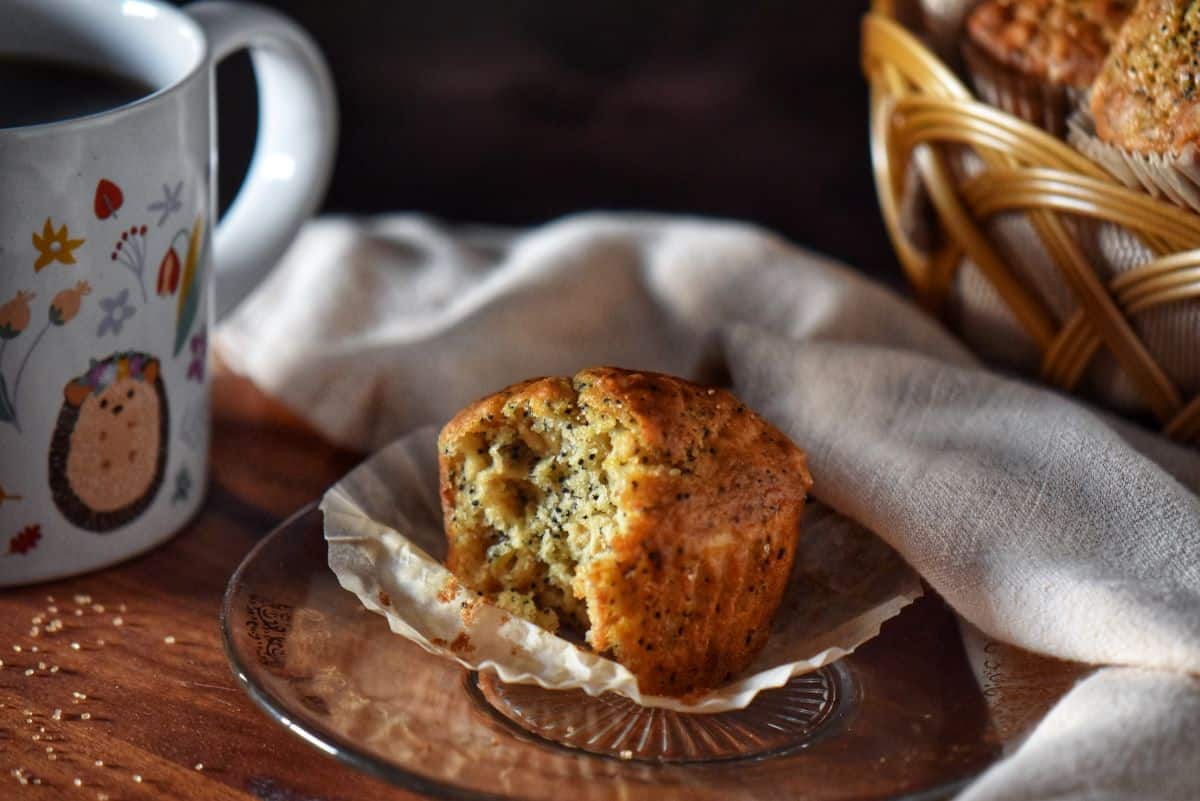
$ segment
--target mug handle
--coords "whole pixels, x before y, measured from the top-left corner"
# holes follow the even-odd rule
[[[258,87],[259,123],[253,156],[245,179],[235,199],[214,232],[216,320],[228,314],[281,257],[303,223],[316,210],[328,184],[333,164],[337,133],[337,109],[332,77],[318,48],[309,35],[287,17],[260,5],[204,0],[183,9],[202,27],[208,40],[208,69],[236,50],[249,48]],[[216,163],[215,96],[212,109],[212,163]]]

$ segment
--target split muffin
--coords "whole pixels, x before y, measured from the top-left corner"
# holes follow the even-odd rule
[[[595,367],[568,378],[538,378],[515,385],[468,406],[443,428],[439,438],[441,498],[449,547],[447,566],[461,581],[513,612],[552,630],[563,622],[582,632],[594,650],[609,654],[636,675],[641,692],[680,697],[721,686],[746,668],[764,644],[790,574],[806,495],[811,483],[803,452],[730,393],[665,375]]]

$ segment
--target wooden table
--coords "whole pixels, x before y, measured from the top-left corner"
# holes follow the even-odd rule
[[[220,371],[215,379],[213,458],[209,495],[198,517],[170,543],[120,566],[90,575],[0,593],[0,799],[200,799],[284,801],[410,799],[415,797],[358,773],[303,743],[268,719],[238,687],[223,654],[217,620],[221,598],[229,576],[256,540],[295,510],[314,499],[361,457],[326,444],[294,415],[241,379]],[[63,621],[60,631],[45,631],[51,619]],[[43,618],[38,637],[30,636],[37,617]]]
[[[218,626],[219,606],[228,578],[253,543],[291,513],[310,502],[361,458],[327,444],[295,415],[244,380],[218,370],[214,390],[213,464],[208,498],[197,518],[168,544],[117,567],[86,576],[0,593],[0,799],[201,799],[283,801],[410,799],[414,796],[362,775],[305,744],[267,718],[239,688],[224,658]],[[1001,740],[1019,733],[1040,715],[1076,677],[1079,671],[1005,647],[988,655],[990,689],[986,703],[1003,707]],[[926,599],[901,615],[903,621],[925,614],[948,630],[942,637],[956,650],[954,627],[936,599]],[[61,620],[61,630],[47,632],[51,620]]]

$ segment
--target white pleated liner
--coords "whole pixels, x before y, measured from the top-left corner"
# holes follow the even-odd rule
[[[1094,119],[1086,109],[1080,108],[1068,121],[1068,140],[1072,146],[1102,167],[1128,187],[1143,190],[1157,198],[1165,198],[1178,205],[1200,213],[1200,151],[1194,143],[1190,143],[1178,153],[1153,153],[1145,154],[1127,150],[1103,141],[1095,133]]]
[[[580,689],[594,696],[613,691],[644,706],[694,713],[715,713],[747,707],[760,691],[785,685],[792,677],[829,664],[875,636],[883,623],[922,594],[919,578],[894,551],[863,528],[815,503],[806,510],[795,570],[766,647],[744,674],[727,686],[690,700],[641,694],[634,675],[618,663],[508,613],[460,585],[440,562],[446,551],[437,487],[436,429],[428,427],[413,432],[375,454],[327,492],[322,501],[330,565],[343,588],[355,594],[366,608],[386,617],[391,630],[437,655],[452,659],[471,670],[492,670],[505,682],[537,685],[556,690]]]

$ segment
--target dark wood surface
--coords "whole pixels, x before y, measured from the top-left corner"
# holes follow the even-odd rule
[[[401,799],[413,797],[344,767],[284,731],[260,712],[238,686],[225,661],[218,628],[218,609],[228,578],[253,543],[291,512],[315,498],[359,458],[321,442],[302,422],[242,380],[223,373],[215,381],[213,468],[208,498],[196,520],[166,545],[117,567],[86,576],[0,593],[0,798],[9,799],[171,799],[294,801]],[[62,619],[62,631],[44,631],[51,619]],[[34,618],[43,618],[40,635],[30,636]],[[30,781],[22,785],[14,770]]]
[[[122,565],[85,576],[0,593],[0,799],[127,799],[170,798],[233,801],[329,801],[415,798],[332,760],[269,720],[240,689],[223,656],[217,618],[227,579],[253,545],[280,522],[315,498],[361,458],[327,444],[287,408],[218,367],[215,371],[213,462],[208,497],[197,518],[169,543]],[[942,733],[952,741],[964,726],[988,726],[984,740],[1007,741],[1027,730],[1079,674],[1079,669],[1002,646],[988,646],[984,666],[990,691],[975,701],[953,619],[938,598],[929,597],[907,609],[861,650],[868,663],[890,664],[889,681],[920,686],[919,677],[904,678],[906,671],[923,670],[941,676],[942,688],[972,711]],[[46,631],[51,620],[62,620],[62,630]]]

